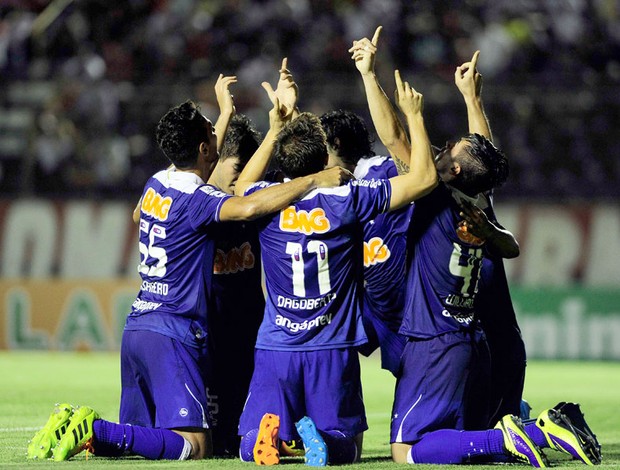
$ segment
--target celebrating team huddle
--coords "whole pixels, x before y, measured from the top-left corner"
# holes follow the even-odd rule
[[[577,404],[562,402],[531,420],[521,413],[526,354],[513,310],[502,260],[520,255],[518,242],[495,218],[492,192],[509,177],[506,155],[494,146],[481,98],[482,79],[476,68],[479,52],[455,70],[455,82],[467,106],[469,132],[440,148],[432,146],[424,124],[422,95],[394,72],[396,109],[388,99],[373,72],[381,28],[372,37],[354,41],[349,51],[362,79],[373,124],[390,156],[375,155],[364,120],[350,111],[332,110],[320,116],[298,110],[298,88],[284,58],[276,88],[262,83],[274,107],[269,111],[269,129],[263,139],[246,116],[236,114],[230,88],[237,78],[220,75],[215,87],[220,115],[214,126],[191,100],[169,110],[157,124],[157,143],[172,165],[149,178],[133,217],[139,231],[141,289],[126,322],[121,347],[121,397],[119,423],[103,420],[91,406],[57,405],[45,426],[31,439],[27,457],[65,460],[84,450],[98,456],[138,455],[150,459],[176,460],[236,456],[259,465],[275,465],[287,454],[303,455],[308,466],[349,464],[361,460],[363,433],[367,428],[358,356],[380,350],[382,367],[396,376],[390,437],[392,459],[398,463],[452,464],[490,462],[519,462],[537,467],[550,466],[543,448],[557,449],[590,466],[601,462],[601,449]],[[407,131],[396,110],[404,115]]]

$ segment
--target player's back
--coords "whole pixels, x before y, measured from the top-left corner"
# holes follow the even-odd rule
[[[260,220],[260,239],[265,275],[266,295],[266,313],[259,332],[257,348],[289,350],[329,349],[354,346],[364,343],[366,339],[361,322],[360,302],[363,276],[362,257],[364,224],[389,207],[390,183],[384,180],[361,180],[336,188],[314,190],[303,198],[274,216]]]
[[[470,244],[458,238],[456,228],[461,220],[459,207],[450,189],[441,183],[432,193],[416,202],[413,212],[408,239],[409,255],[410,259],[407,280],[407,295],[401,332],[409,336],[425,338],[432,337],[447,332],[468,329],[474,326],[474,300],[477,293],[481,267],[484,253],[483,247]]]
[[[365,301],[370,304],[371,308],[386,321],[394,323],[393,327],[397,329],[400,323],[404,289],[397,287],[402,285],[405,279],[406,237],[413,206],[410,204],[400,209],[379,215],[364,225],[364,259]],[[385,156],[375,156],[368,158],[360,159],[355,169],[354,176],[359,179],[387,179],[399,175],[392,159]]]
[[[407,339],[398,333],[401,323],[405,297],[406,267],[406,238],[413,205],[409,204],[403,208],[379,215],[364,225],[364,296],[363,315],[364,325],[368,338],[368,343],[360,348],[361,354],[368,356],[380,346],[382,368],[395,372],[398,368],[402,351]],[[390,178],[399,175],[396,166],[391,158],[386,156],[375,156],[359,160],[354,172],[355,177],[359,179],[367,179]]]
[[[139,244],[141,259],[138,269],[142,278],[141,288],[127,321],[126,329],[143,329],[162,333],[185,342],[203,341],[206,331],[206,316],[213,266],[214,245],[208,231],[218,221],[220,206],[229,196],[203,183],[201,179],[192,173],[166,170],[156,174],[147,182],[142,198],[139,228]]]

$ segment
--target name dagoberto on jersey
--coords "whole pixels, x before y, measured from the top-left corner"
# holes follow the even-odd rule
[[[323,297],[318,298],[314,299],[308,299],[304,298],[300,299],[293,299],[289,298],[279,295],[278,300],[277,307],[285,308],[289,309],[306,310],[312,310],[323,307],[325,306],[336,298],[336,293],[330,293]]]

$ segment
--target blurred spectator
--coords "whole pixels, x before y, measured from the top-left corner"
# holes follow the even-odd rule
[[[233,91],[237,109],[255,119],[259,128],[267,128],[264,109],[268,104],[259,83],[272,79],[271,70],[286,56],[299,84],[301,107],[318,113],[341,107],[366,115],[365,100],[347,50],[353,38],[371,34],[378,23],[384,25],[385,55],[378,73],[390,84],[394,67],[415,78],[415,85],[425,94],[429,129],[435,141],[464,130],[465,114],[453,110],[458,99],[451,83],[455,65],[467,59],[476,48],[482,49],[479,65],[485,79],[488,112],[495,117],[494,134],[511,158],[513,176],[502,190],[502,199],[529,197],[547,198],[569,195],[587,198],[617,198],[620,194],[620,163],[611,157],[620,145],[612,139],[620,118],[620,10],[615,0],[497,0],[493,2],[474,0],[436,2],[432,0],[179,0],[75,0],[71,2],[5,1],[0,6],[0,105],[6,113],[25,109],[36,115],[30,159],[1,154],[12,145],[0,145],[0,169],[22,164],[22,192],[37,189],[62,196],[106,195],[133,198],[143,179],[164,163],[154,145],[153,130],[158,118],[171,106],[189,97],[198,100],[209,118],[217,119],[213,83],[219,73],[235,74],[240,78]],[[0,120],[0,140],[15,131],[8,119]],[[54,97],[35,93],[46,83],[59,90]]]

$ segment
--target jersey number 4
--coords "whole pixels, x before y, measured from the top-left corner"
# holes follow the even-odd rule
[[[482,249],[478,248],[473,248],[463,247],[457,243],[453,243],[454,248],[450,260],[449,268],[452,275],[462,278],[463,282],[460,292],[460,295],[467,297],[473,296],[477,293],[480,274],[480,270],[482,261]]]

